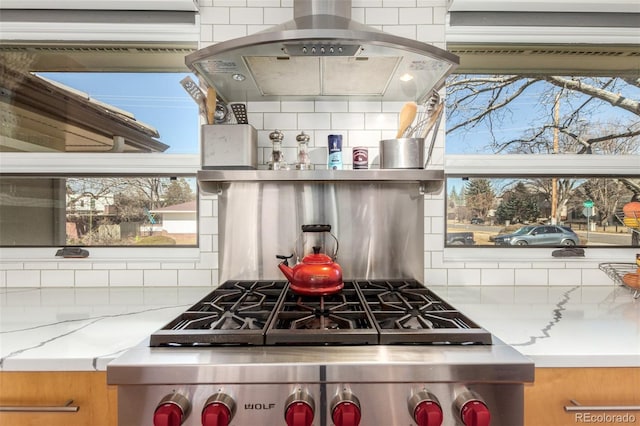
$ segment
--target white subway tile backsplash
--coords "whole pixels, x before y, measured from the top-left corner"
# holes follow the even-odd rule
[[[41,287],[73,287],[75,282],[75,271],[71,270],[41,270]]]
[[[298,113],[298,126],[301,131],[304,130],[308,134],[315,129],[331,129],[331,114],[327,113]]]
[[[6,271],[4,270],[0,270],[0,288],[2,288],[6,287],[7,283],[6,282]]]
[[[109,285],[109,270],[94,270],[88,271],[84,270],[80,270],[75,272],[75,287],[100,287]]]
[[[199,237],[199,247],[202,252],[212,252],[213,250],[213,236],[211,235],[205,234],[201,234]]]
[[[347,130],[354,129],[364,129],[364,114],[360,113],[332,113],[331,116],[331,124],[330,128],[337,129],[343,129]]]
[[[291,8],[266,7],[264,10],[264,24],[272,25],[276,25],[287,21],[293,19],[293,9]]]
[[[201,253],[199,262],[196,265],[196,269],[219,269],[219,257],[217,252],[212,253]]]
[[[370,25],[381,25],[398,24],[398,9],[393,7],[382,7],[384,8],[367,7],[365,10],[365,24]]]
[[[298,127],[297,122],[297,114],[293,113],[264,113],[264,127],[268,129],[291,130],[296,131]],[[295,140],[295,136],[293,139]]]
[[[399,9],[399,23],[402,25],[424,25],[433,23],[433,8],[412,8],[403,7]]]
[[[184,269],[194,269],[195,265],[195,262],[163,262],[161,266],[162,269],[173,269],[177,270]]]
[[[417,25],[417,40],[425,43],[432,44],[439,42],[445,42],[445,37],[440,25]]]
[[[572,286],[581,284],[582,276],[581,269],[548,269],[549,281],[549,286]]]
[[[205,7],[200,9],[200,20],[201,24],[206,25],[230,24],[230,9],[227,7]]]
[[[376,130],[348,130],[348,136],[349,146],[354,147],[359,146],[374,147],[378,147],[381,136],[380,131]],[[371,160],[371,155],[369,155],[369,159]]]
[[[103,269],[110,270],[126,269],[127,268],[127,264],[123,262],[99,262],[97,263],[93,263],[92,265],[92,269],[97,270]]]
[[[425,216],[444,217],[445,213],[445,209],[444,202],[441,200],[430,199],[432,200],[428,199],[424,201],[424,210]]]
[[[448,285],[457,285],[472,286],[476,286],[481,284],[481,269],[448,269]]]
[[[438,286],[442,286],[447,285],[448,279],[448,269],[437,269],[433,268],[431,269],[425,269],[424,274],[424,282],[427,286],[431,285]]]
[[[212,270],[208,269],[201,269],[197,270],[178,270],[178,285],[183,286],[211,286],[213,282],[212,279]]]
[[[315,101],[315,112],[329,112],[333,113],[338,112],[348,112],[348,102],[344,101]]]
[[[397,129],[398,123],[398,113],[365,113],[365,128],[370,130],[374,129],[385,130],[389,131],[389,129]],[[390,132],[395,138],[395,130]]]
[[[213,0],[213,6],[216,7],[220,6],[241,7],[245,7],[247,4],[247,0]]]
[[[485,266],[481,268],[481,285],[486,286],[506,286],[508,285],[513,286],[515,283],[515,275],[513,269],[491,269]],[[474,265],[475,268],[479,265]]]
[[[247,25],[215,25],[213,29],[213,42],[220,42],[246,36],[247,34]]]
[[[280,5],[280,0],[246,0],[247,2],[247,6],[250,7],[265,7],[278,8]]]
[[[348,104],[348,112],[382,112],[382,103],[375,101],[349,101]]]
[[[313,101],[282,101],[280,107],[280,112],[286,112],[303,113],[314,112],[315,105]]]
[[[597,268],[595,269],[582,269],[582,285],[591,286],[598,286],[612,284],[613,282],[604,272]]]
[[[199,224],[199,232],[205,234],[218,234],[218,222],[217,218],[211,217],[201,217]]]
[[[246,103],[248,114],[250,113],[263,112],[261,113],[269,112],[281,112],[281,102],[271,101],[259,102],[251,101]]]
[[[254,24],[258,24],[262,25],[264,23],[263,14],[263,8],[259,7],[250,7],[246,8],[229,8],[229,24],[239,24],[243,25]]]
[[[433,10],[433,24],[438,25],[445,25],[446,23],[447,10],[446,7],[434,7]]]
[[[199,208],[199,215],[201,218],[204,217],[213,216],[213,200],[209,199],[203,200],[205,199],[201,199],[199,203],[198,210]]]
[[[416,39],[416,25],[384,25],[382,30],[388,33],[397,36],[412,39]]]
[[[75,270],[88,269],[92,269],[92,263],[88,257],[85,261],[73,261],[65,259],[61,260],[58,264],[58,269],[70,269]]]
[[[144,286],[144,274],[143,270],[117,270],[115,271],[110,271],[109,278],[109,285],[112,286]]]
[[[144,286],[178,286],[177,275],[178,270],[145,270],[143,279],[144,281]]]
[[[128,269],[133,270],[160,270],[161,268],[161,263],[157,262],[130,262],[128,265]]]

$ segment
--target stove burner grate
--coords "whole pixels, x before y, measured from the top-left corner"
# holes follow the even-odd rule
[[[490,334],[415,280],[356,280],[346,282],[343,290],[336,294],[316,297],[295,295],[289,288],[287,281],[227,281],[160,330],[151,335],[150,346],[231,345],[283,345],[288,344],[309,345],[418,344],[492,344],[492,338]]]

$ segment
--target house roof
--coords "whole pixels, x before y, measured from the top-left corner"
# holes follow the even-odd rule
[[[20,123],[20,128],[14,131],[20,137],[4,138],[0,150],[21,151],[107,152],[162,152],[170,147],[158,140],[159,134],[155,128],[139,121],[129,112],[91,98],[88,94],[34,74],[6,68],[0,77],[0,112],[12,117],[14,122]]]
[[[156,209],[149,211],[152,213],[185,213],[196,212],[197,205],[197,201],[193,200],[188,202],[177,204]]]

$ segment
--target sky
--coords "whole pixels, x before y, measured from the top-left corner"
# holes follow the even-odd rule
[[[199,150],[199,130],[198,107],[179,82],[189,73],[158,73],[154,74],[142,73],[39,73],[44,77],[54,80],[73,88],[87,93],[90,97],[133,113],[136,119],[157,129],[160,135],[159,140],[171,147],[164,153],[181,154],[197,154]]]

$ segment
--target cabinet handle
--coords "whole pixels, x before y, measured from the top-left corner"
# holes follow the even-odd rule
[[[73,400],[70,399],[60,406],[0,406],[0,412],[77,412],[80,407],[78,406],[72,406]]]
[[[640,405],[634,405],[624,406],[620,405],[618,406],[614,405],[608,406],[585,406],[581,404],[574,400],[570,400],[572,405],[564,407],[565,411],[569,412],[592,411],[640,411]]]

